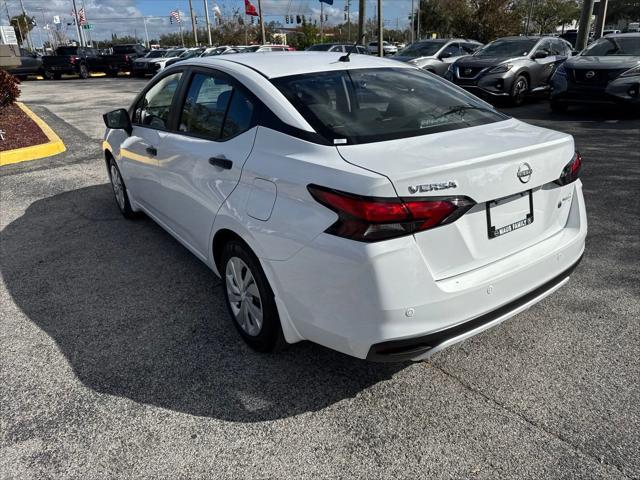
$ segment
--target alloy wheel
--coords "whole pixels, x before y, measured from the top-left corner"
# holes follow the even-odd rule
[[[228,260],[225,271],[226,289],[230,306],[235,320],[241,328],[247,335],[256,336],[260,334],[263,324],[263,305],[259,290],[253,274],[245,262],[239,258],[234,256]]]
[[[115,198],[117,203],[121,210],[125,210],[125,194],[123,181],[117,168],[113,163],[110,168],[111,178],[111,182]]]

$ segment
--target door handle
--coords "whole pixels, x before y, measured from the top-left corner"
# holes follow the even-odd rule
[[[220,156],[222,157],[213,157],[209,159],[209,163],[213,166],[219,167],[219,168],[227,170],[231,169],[234,163],[230,160],[225,158],[226,157]]]
[[[157,156],[157,152],[158,153],[156,148],[152,146],[148,146],[147,148],[146,146],[146,151],[149,155],[153,156]]]

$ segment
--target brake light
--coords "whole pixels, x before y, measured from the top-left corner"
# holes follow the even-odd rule
[[[76,56],[71,56],[70,58],[70,62],[71,64],[75,64],[78,60],[79,58]]]
[[[475,202],[467,197],[386,198],[360,196],[315,185],[309,185],[308,190],[315,200],[338,214],[338,220],[327,229],[326,233],[363,242],[373,242],[408,235],[450,223],[456,220],[474,206]]]
[[[575,152],[575,153],[572,159],[564,168],[562,172],[560,177],[554,182],[557,184],[562,186],[573,182],[578,179],[580,170],[582,165],[582,157],[579,152]]]
[[[125,55],[124,57],[124,61],[127,62],[129,62],[129,58],[130,59],[128,55]]]

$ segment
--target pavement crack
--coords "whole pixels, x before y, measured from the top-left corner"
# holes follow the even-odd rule
[[[489,402],[509,413],[517,417],[532,427],[542,431],[566,445],[572,450],[585,456],[593,459],[598,463],[613,468],[626,478],[632,479],[633,477],[626,474],[622,468],[615,464],[607,461],[603,458],[599,458],[581,448],[559,434],[528,418],[522,413],[501,403],[479,390],[475,388],[470,384],[457,376],[448,371],[444,368],[433,363],[434,362],[428,362],[435,368],[439,370],[447,376],[456,381],[469,391],[479,395]]]

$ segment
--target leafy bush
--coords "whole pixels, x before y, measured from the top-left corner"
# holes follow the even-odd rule
[[[0,68],[0,108],[3,108],[15,102],[19,96],[20,90],[18,86],[20,82],[17,78]]]

